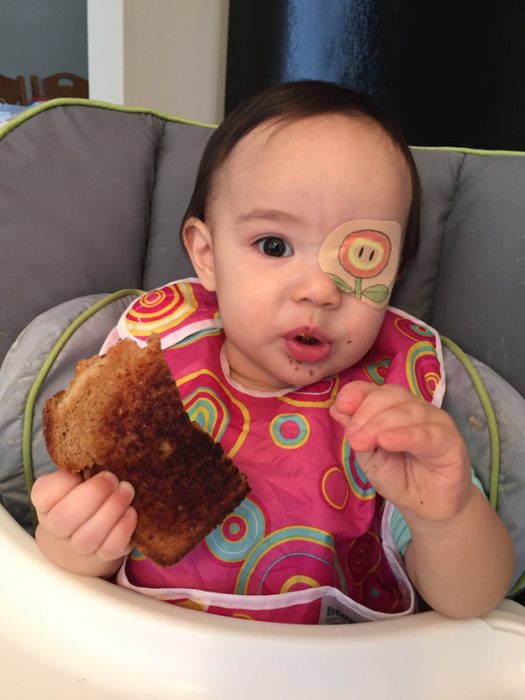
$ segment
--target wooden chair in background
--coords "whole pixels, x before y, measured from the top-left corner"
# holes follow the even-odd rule
[[[25,80],[24,76],[20,75],[15,78],[10,78],[0,74],[0,101],[4,101],[7,103],[25,105],[27,104],[27,97],[26,93]]]
[[[88,80],[71,73],[63,72],[61,73],[56,73],[47,77],[40,79],[35,75],[31,75],[31,85],[33,100],[49,99],[66,97],[79,98],[89,98],[89,87]]]

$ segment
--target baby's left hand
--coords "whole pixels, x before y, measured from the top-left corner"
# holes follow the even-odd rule
[[[330,410],[333,417],[345,427],[345,432],[361,468],[378,493],[391,502],[406,516],[436,521],[447,520],[460,512],[468,501],[471,491],[471,472],[467,448],[454,422],[446,412],[412,395],[408,390],[396,385],[378,386],[359,381],[348,384],[342,389]]]

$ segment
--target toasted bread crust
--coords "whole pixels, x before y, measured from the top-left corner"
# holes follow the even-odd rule
[[[43,414],[43,431],[49,454],[59,468],[72,472],[89,469],[95,472],[106,470],[133,484],[136,494],[133,504],[139,516],[133,542],[146,556],[163,566],[174,564],[225,518],[249,492],[247,480],[224,454],[221,446],[189,419],[180,400],[178,389],[161,351],[159,338],[154,337],[143,350],[131,340],[123,340],[111,348],[105,356],[79,361],[70,387],[47,400]]]

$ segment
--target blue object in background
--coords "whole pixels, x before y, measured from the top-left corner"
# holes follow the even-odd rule
[[[9,104],[0,102],[0,124],[11,119],[20,113],[28,109],[28,106],[14,105]]]

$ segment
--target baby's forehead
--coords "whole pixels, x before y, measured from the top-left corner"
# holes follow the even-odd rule
[[[351,148],[350,156],[358,159],[362,150],[357,146],[365,140],[368,156],[377,155],[397,163],[403,173],[407,171],[406,160],[399,148],[382,126],[365,115],[350,116],[338,113],[306,117],[299,119],[289,117],[264,121],[241,138],[221,161],[214,174],[216,180],[236,174],[246,168],[255,168],[263,162],[278,168],[281,162],[284,168],[290,161],[308,160],[315,157],[320,163],[324,154]]]
[[[384,136],[389,140],[388,135],[382,126],[366,115],[349,115],[337,113],[331,113],[300,117],[286,116],[266,120],[250,131],[237,142],[229,155],[235,155],[258,148],[286,148],[291,142],[304,140],[307,144],[322,137],[336,134],[340,138],[352,138],[364,133],[374,133],[379,137]]]
[[[314,192],[329,182],[339,191],[345,187],[350,191],[361,189],[363,178],[373,187],[380,189],[382,180],[386,182],[389,197],[411,200],[411,183],[410,170],[405,156],[381,126],[367,117],[350,117],[338,114],[329,114],[297,120],[267,121],[255,128],[237,143],[215,174],[212,189],[212,196],[223,195],[235,196],[258,187],[263,191],[276,190],[294,191],[302,187]],[[380,218],[374,214],[365,213],[365,217]]]

